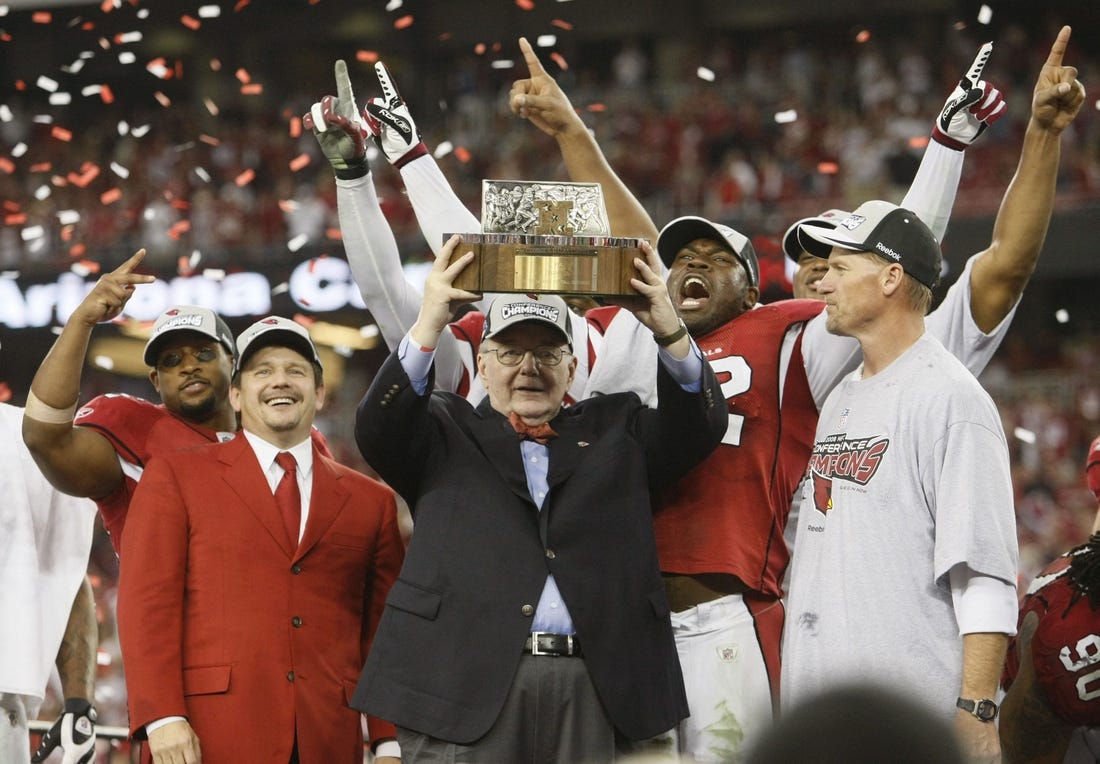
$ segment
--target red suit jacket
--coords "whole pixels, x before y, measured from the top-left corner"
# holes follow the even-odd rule
[[[143,735],[144,724],[170,715],[186,716],[198,736],[204,761],[265,764],[288,761],[296,738],[302,764],[362,763],[363,743],[359,712],[348,707],[388,593],[404,558],[393,493],[381,484],[320,454],[314,444],[312,497],[306,527],[297,551],[292,554],[272,492],[248,441],[240,435],[233,440],[155,457],[148,465],[134,495],[127,524],[127,553],[121,568],[118,615],[132,733]],[[371,739],[394,736],[393,726],[368,717]]]

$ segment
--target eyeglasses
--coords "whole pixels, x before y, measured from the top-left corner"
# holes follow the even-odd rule
[[[157,368],[173,368],[183,363],[184,357],[184,351],[177,350],[164,353],[157,360]],[[209,346],[194,350],[187,351],[198,363],[207,363],[216,359],[217,354],[214,348]]]
[[[520,365],[529,353],[531,353],[537,366],[555,366],[561,363],[563,356],[572,354],[571,352],[557,347],[549,346],[541,346],[533,349],[525,349],[510,347],[488,348],[482,347],[481,352],[495,354],[498,361],[502,366],[513,367]]]

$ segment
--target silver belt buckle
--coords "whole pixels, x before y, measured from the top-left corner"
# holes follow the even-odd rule
[[[539,637],[546,633],[543,632],[531,632],[531,654],[536,656],[541,655],[551,655],[548,653],[541,651],[539,643]]]

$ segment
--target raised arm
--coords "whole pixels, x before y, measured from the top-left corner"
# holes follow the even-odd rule
[[[1041,70],[1034,89],[1031,115],[1026,131],[1017,170],[1002,201],[994,226],[991,244],[974,263],[971,279],[972,290],[971,309],[977,325],[984,331],[991,331],[1017,302],[1035,268],[1052,214],[1060,154],[1062,132],[1074,120],[1084,101],[1086,91],[1078,80],[1076,67],[1061,65],[1072,30],[1065,25],[1059,33]]]
[[[546,71],[526,38],[520,37],[519,44],[528,68],[529,78],[516,80],[511,89],[510,104],[513,113],[527,120],[557,141],[570,178],[576,182],[595,182],[601,184],[613,234],[619,236],[643,237],[655,242],[658,232],[657,227],[638,199],[629,190],[608,163],[592,134],[585,125],[562,89]]]
[[[980,48],[974,61],[947,99],[934,123],[932,133],[918,170],[900,206],[913,211],[925,222],[940,241],[944,238],[960,180],[965,150],[991,125],[1006,113],[1007,107],[999,89],[980,78],[993,46],[988,42]]]
[[[23,438],[35,461],[50,483],[59,490],[74,496],[97,498],[108,495],[117,488],[124,478],[116,452],[106,437],[89,428],[74,426],[73,421],[80,393],[81,374],[92,330],[97,323],[111,320],[120,315],[137,285],[154,282],[155,276],[133,273],[146,254],[143,248],[115,270],[103,276],[73,312],[33,378],[23,418]]]

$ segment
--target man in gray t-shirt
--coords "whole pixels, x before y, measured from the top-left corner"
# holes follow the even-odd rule
[[[995,405],[971,373],[925,330],[924,318],[940,271],[941,251],[931,231],[910,211],[882,200],[864,203],[834,230],[817,229],[810,234],[831,245],[828,273],[817,285],[827,303],[827,330],[859,340],[865,363],[830,394],[821,411],[804,491],[794,559],[784,645],[783,703],[795,703],[842,683],[854,681],[890,683],[954,720],[970,753],[991,757],[998,752],[994,698],[1009,636],[1015,631],[1017,548],[1007,444]]]

